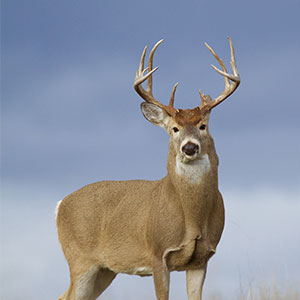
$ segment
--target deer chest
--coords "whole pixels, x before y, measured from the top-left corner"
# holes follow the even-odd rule
[[[165,256],[167,265],[170,270],[178,270],[176,271],[186,270],[192,268],[197,268],[201,266],[207,262],[211,258],[215,252],[215,248],[209,241],[209,240],[202,237],[198,237],[193,239],[192,239],[182,243],[179,247],[171,249],[167,249],[169,250]]]

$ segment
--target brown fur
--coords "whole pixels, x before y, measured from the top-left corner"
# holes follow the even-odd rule
[[[175,122],[181,126],[187,125],[187,124],[191,125],[195,125],[199,123],[203,117],[203,113],[201,112],[199,107],[195,107],[194,109],[187,109],[183,110],[181,109],[177,110],[177,112],[175,116]]]

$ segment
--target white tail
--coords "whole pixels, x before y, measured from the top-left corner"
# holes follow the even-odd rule
[[[135,90],[146,102],[142,102],[141,109],[146,119],[166,130],[170,137],[167,167],[167,176],[157,181],[104,181],[88,185],[66,197],[58,206],[57,219],[57,226],[59,238],[64,254],[69,264],[71,281],[70,287],[59,299],[93,300],[97,298],[109,285],[118,273],[136,274],[143,276],[153,275],[157,300],[167,300],[169,292],[169,272],[174,270],[181,271],[186,270],[188,299],[200,299],[208,261],[215,252],[223,230],[224,222],[224,210],[222,197],[218,189],[218,160],[213,141],[208,129],[208,122],[211,109],[220,103],[236,89],[240,81],[236,66],[234,52],[230,38],[232,74],[228,73],[223,62],[207,44],[209,49],[219,62],[223,71],[213,67],[225,78],[225,88],[222,94],[214,100],[200,92],[202,104],[196,108],[183,110],[174,108],[174,99],[177,83],[173,89],[169,105],[165,106],[154,98],[152,92],[152,74],[157,68],[153,69],[153,55],[161,41],[156,44],[150,53],[148,67],[144,69],[146,47],[143,52],[139,68],[136,74],[134,85]],[[147,81],[147,89],[142,88],[143,81]]]

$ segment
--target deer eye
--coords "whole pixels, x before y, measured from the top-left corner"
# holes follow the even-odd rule
[[[206,125],[204,124],[203,124],[199,127],[201,131],[202,130],[205,130],[206,129]]]
[[[179,131],[180,130],[176,127],[174,127],[172,128],[175,133]]]

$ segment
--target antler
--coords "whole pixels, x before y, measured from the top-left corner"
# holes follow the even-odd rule
[[[210,46],[206,43],[205,44],[206,46],[213,55],[217,60],[221,66],[223,71],[222,71],[213,65],[211,65],[217,72],[223,76],[224,76],[225,86],[224,91],[216,98],[210,101],[208,101],[207,96],[205,96],[199,89],[199,93],[202,101],[201,110],[209,111],[210,110],[214,107],[218,105],[222,102],[228,97],[236,90],[240,83],[240,76],[239,76],[237,68],[235,59],[235,55],[233,45],[231,40],[229,36],[228,39],[230,44],[231,56],[231,61],[230,63],[232,68],[233,74],[228,73],[224,63],[223,62]]]
[[[178,83],[176,83],[172,91],[170,101],[168,106],[161,103],[154,98],[152,92],[152,74],[159,68],[157,67],[153,69],[153,58],[155,51],[159,45],[164,41],[162,39],[155,44],[150,53],[148,63],[148,67],[144,69],[144,63],[147,47],[147,45],[144,49],[141,58],[138,70],[136,72],[134,83],[134,88],[139,95],[147,102],[154,104],[164,109],[170,116],[174,116],[176,114],[176,110],[173,105],[174,105],[174,101],[175,93]],[[147,86],[146,90],[142,87],[142,83],[147,80]]]

